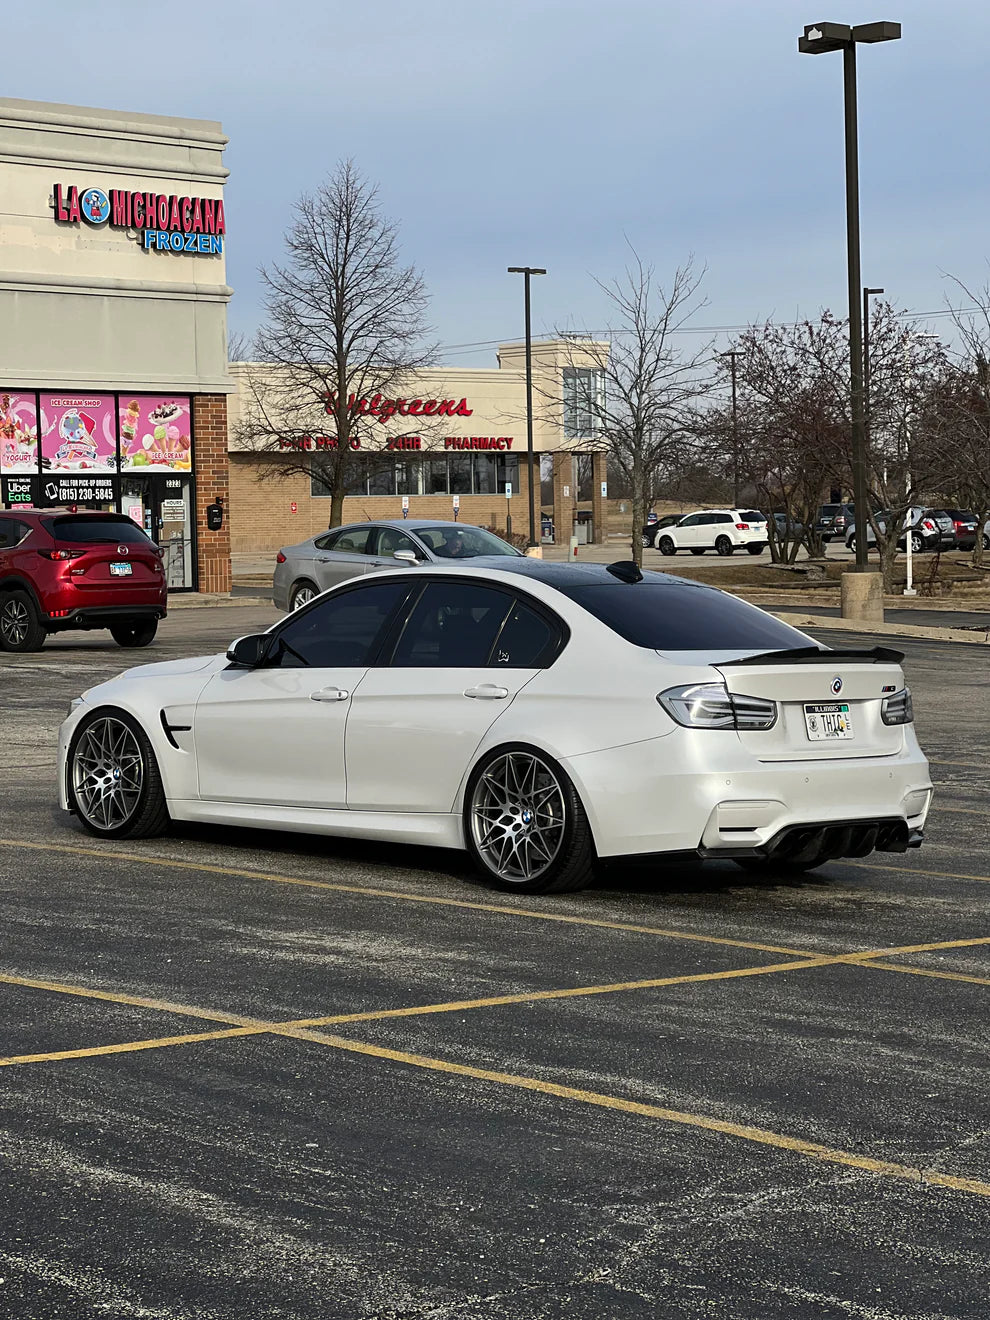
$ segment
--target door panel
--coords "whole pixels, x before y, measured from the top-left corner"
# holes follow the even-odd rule
[[[347,805],[344,765],[344,728],[352,694],[365,675],[365,668],[304,668],[232,669],[215,674],[203,692],[196,707],[194,729],[200,796],[205,800],[316,808],[343,808]],[[349,695],[343,699],[328,699],[333,686]]]

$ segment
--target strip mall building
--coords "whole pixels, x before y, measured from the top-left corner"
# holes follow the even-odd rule
[[[416,373],[393,398],[376,394],[348,401],[363,423],[344,508],[344,522],[408,516],[459,520],[505,530],[508,518],[515,533],[528,532],[527,430],[524,344],[501,344],[495,367],[433,368]],[[336,437],[326,433],[329,417],[313,413],[311,434],[295,434],[259,443],[253,423],[271,371],[264,363],[233,363],[230,372],[237,389],[230,399],[230,522],[233,553],[272,550],[304,539],[328,528],[330,495],[319,453],[336,445]],[[542,507],[543,539],[567,542],[576,527],[581,540],[604,539],[607,490],[604,454],[594,451],[586,402],[596,387],[590,353],[580,340],[571,339],[533,344],[535,470],[540,486],[536,495],[537,518]]]
[[[6,508],[72,506],[114,508],[135,518],[162,545],[170,589],[229,592],[231,583],[228,518],[227,397],[234,388],[226,363],[226,305],[232,294],[225,277],[224,136],[218,123],[2,98],[0,105],[0,500]]]

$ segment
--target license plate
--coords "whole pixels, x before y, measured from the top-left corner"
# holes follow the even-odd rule
[[[805,704],[804,713],[808,738],[813,741],[844,739],[850,739],[854,737],[849,705],[845,703],[823,703],[819,704]]]
[[[128,562],[110,562],[110,575],[119,577],[132,575],[132,565]]]

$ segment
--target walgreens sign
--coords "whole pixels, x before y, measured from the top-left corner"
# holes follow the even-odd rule
[[[459,400],[413,399],[409,400],[405,398],[389,399],[376,392],[371,398],[360,398],[353,393],[348,396],[348,409],[352,414],[371,416],[384,423],[394,416],[411,417],[437,417],[472,416],[473,410],[469,406],[465,397]],[[335,415],[337,407],[337,394],[329,391],[325,396],[325,412],[329,415]]]
[[[93,228],[111,227],[137,231],[138,240],[145,250],[182,252],[200,255],[222,255],[225,234],[225,220],[223,200],[113,189],[108,192],[96,187],[80,189],[75,185],[64,186],[57,182],[53,186],[52,200],[55,223],[85,224]]]

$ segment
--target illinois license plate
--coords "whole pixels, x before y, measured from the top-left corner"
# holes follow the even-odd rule
[[[804,713],[808,738],[813,741],[844,739],[850,739],[854,736],[848,703],[804,704]]]
[[[110,562],[110,575],[119,577],[132,575],[132,565],[128,562]]]

